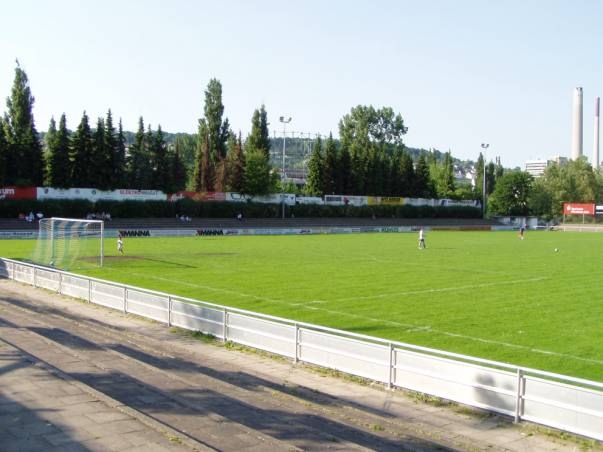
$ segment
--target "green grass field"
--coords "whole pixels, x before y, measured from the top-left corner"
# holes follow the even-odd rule
[[[603,381],[603,285],[600,280],[603,267],[603,233],[528,232],[523,242],[513,232],[460,232],[428,231],[426,250],[417,250],[417,233],[337,235],[159,238],[125,238],[125,256],[117,256],[114,239],[107,240],[105,268],[81,271],[89,275],[198,299],[311,323],[599,381]],[[0,256],[20,258],[29,255],[34,241],[0,241]]]

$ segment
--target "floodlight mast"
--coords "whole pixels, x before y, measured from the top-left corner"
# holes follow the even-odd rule
[[[486,216],[486,162],[486,152],[490,144],[486,143],[482,143],[480,148],[484,149],[483,162],[483,188],[483,200],[482,211],[483,217],[485,220]]]
[[[279,119],[280,122],[283,123],[283,139],[282,158],[282,162],[281,185],[281,191],[282,213],[282,219],[286,218],[285,217],[285,196],[284,192],[285,172],[285,159],[286,137],[286,125],[290,123],[292,119],[292,117],[285,118],[285,116],[280,116]]]

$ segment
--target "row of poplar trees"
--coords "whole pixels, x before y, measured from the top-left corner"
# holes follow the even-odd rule
[[[222,86],[218,80],[211,79],[205,91],[203,116],[198,122],[198,133],[189,140],[177,140],[168,147],[160,124],[154,132],[141,116],[133,143],[127,144],[120,119],[116,129],[111,111],[103,118],[98,118],[94,130],[90,125],[88,116],[84,113],[75,131],[68,131],[65,115],[61,115],[58,126],[53,118],[44,140],[39,139],[32,112],[34,101],[26,74],[17,63],[11,96],[7,100],[7,111],[0,120],[0,185],[18,185],[49,186],[58,188],[85,187],[107,190],[116,188],[155,189],[171,193],[187,188],[198,192],[231,191],[252,195],[261,195],[284,189],[278,186],[278,174],[270,164],[270,142],[266,110],[264,105],[254,111],[251,121],[251,132],[245,140],[232,131],[222,103]],[[341,119],[339,126],[339,142],[330,137],[324,141],[317,138],[308,167],[309,171],[305,193],[317,195],[334,194],[424,197],[481,197],[481,183],[472,193],[459,194],[454,182],[452,158],[449,152],[439,161],[433,153],[423,153],[414,161],[401,140],[407,131],[402,117],[390,108],[375,109],[371,106],[357,106]],[[189,146],[192,139],[195,148],[192,154]],[[490,191],[495,184],[487,184]]]
[[[231,191],[251,195],[264,195],[276,190],[278,176],[272,169],[269,161],[271,144],[269,136],[267,113],[264,105],[254,111],[251,123],[251,132],[243,144],[240,133],[236,135],[231,129],[227,118],[223,119],[224,107],[222,100],[222,87],[218,79],[211,79],[205,92],[204,117],[199,120],[192,189],[198,192]]]
[[[60,117],[58,128],[55,119],[51,119],[48,131],[43,140],[39,138],[32,112],[34,101],[26,74],[17,62],[11,95],[7,100],[8,110],[0,120],[0,185],[47,186],[58,188],[84,187],[105,190],[120,188],[151,189],[173,192],[184,188],[186,181],[186,172],[176,149],[168,149],[160,125],[155,132],[150,126],[145,130],[143,118],[139,119],[139,127],[133,144],[127,146],[121,122],[115,127],[110,109],[105,118],[98,118],[95,129],[91,128],[88,116],[84,113],[75,131],[68,130],[65,113]]]

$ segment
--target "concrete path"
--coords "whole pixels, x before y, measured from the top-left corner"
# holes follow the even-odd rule
[[[566,440],[559,434],[545,434],[533,426],[513,424],[509,419],[478,412],[454,405],[422,400],[403,391],[388,391],[379,386],[364,385],[287,360],[204,342],[156,323],[74,300],[0,278],[0,451],[81,450],[151,451],[172,450],[243,450],[248,451],[347,450],[477,450],[548,451],[603,450],[601,446],[586,441]]]

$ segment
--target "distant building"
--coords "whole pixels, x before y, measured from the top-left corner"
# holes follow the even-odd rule
[[[547,167],[554,163],[561,165],[566,164],[568,161],[567,157],[555,156],[550,159],[546,160],[530,160],[525,162],[525,171],[530,174],[534,177],[539,177],[543,175]]]
[[[553,162],[550,160],[530,160],[525,162],[525,171],[534,177],[539,177],[543,175],[547,167]]]

